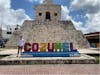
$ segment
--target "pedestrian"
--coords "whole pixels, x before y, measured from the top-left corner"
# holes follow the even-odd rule
[[[20,36],[19,40],[17,42],[18,50],[17,57],[18,57],[20,53],[21,53],[24,46],[25,41],[24,40],[22,36]]]

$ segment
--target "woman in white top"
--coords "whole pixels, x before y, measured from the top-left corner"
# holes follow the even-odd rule
[[[17,43],[18,49],[17,58],[19,54],[19,51],[21,53],[24,46],[25,41],[24,40],[21,35]]]

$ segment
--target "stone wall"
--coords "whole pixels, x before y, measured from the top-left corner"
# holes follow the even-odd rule
[[[21,28],[21,30],[16,32],[17,33],[19,33],[17,35],[13,34],[12,38],[10,40],[7,44],[7,46],[16,46],[16,43],[20,35],[22,35],[26,42],[27,41],[31,43],[36,42],[36,43],[47,42],[47,43],[50,42],[72,42],[74,44],[74,48],[89,48],[89,44],[85,37],[84,36],[81,31],[77,31],[74,27],[71,21],[65,21],[67,22],[59,21],[51,21],[47,22],[35,21],[37,20],[33,21],[28,21],[28,20],[24,22]]]

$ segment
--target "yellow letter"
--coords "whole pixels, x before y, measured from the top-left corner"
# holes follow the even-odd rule
[[[46,45],[48,44],[44,43],[40,43],[40,52],[46,52]]]

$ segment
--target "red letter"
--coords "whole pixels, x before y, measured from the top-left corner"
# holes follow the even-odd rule
[[[31,50],[31,44],[29,43],[25,43],[24,48],[25,53],[26,52],[30,52]]]
[[[54,44],[53,42],[51,46],[49,42],[48,44],[48,52],[53,52],[54,50]]]
[[[39,44],[37,43],[33,43],[32,46],[32,51],[34,52],[38,52],[39,48]]]

